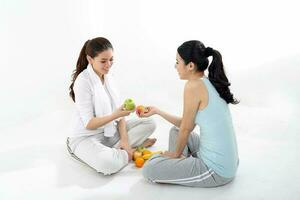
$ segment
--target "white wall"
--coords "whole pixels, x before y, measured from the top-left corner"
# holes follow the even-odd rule
[[[76,1],[70,0],[60,1],[56,0],[42,1],[0,0],[0,109],[0,131],[57,110],[64,109],[70,109],[72,105],[68,95],[68,88],[72,71],[83,43],[88,39],[99,36],[107,37],[112,43],[115,49],[115,64],[112,71],[118,78],[123,96],[134,98],[138,104],[156,104],[179,113],[181,109],[183,81],[179,81],[174,69],[176,49],[182,42],[192,39],[199,39],[205,44],[219,50],[222,53],[228,76],[233,83],[232,89],[244,105],[266,105],[273,99],[280,99],[280,102],[288,100],[290,110],[299,110],[297,99],[300,95],[299,90],[296,85],[299,78],[300,50],[299,46],[300,42],[299,16],[296,1],[287,0],[283,1],[186,1],[164,0],[140,1],[136,0],[128,1],[117,0],[101,1]]]

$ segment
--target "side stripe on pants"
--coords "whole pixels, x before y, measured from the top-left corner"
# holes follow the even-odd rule
[[[168,183],[175,183],[179,184],[180,183],[184,183],[199,182],[204,180],[208,178],[214,174],[214,170],[213,172],[212,169],[210,169],[204,173],[197,176],[186,178],[181,179],[165,180],[155,180],[152,182]]]

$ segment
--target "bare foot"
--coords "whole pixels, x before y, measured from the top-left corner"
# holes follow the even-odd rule
[[[155,138],[147,138],[142,145],[145,147],[151,147],[151,146],[155,144],[153,143],[155,143],[157,139]]]

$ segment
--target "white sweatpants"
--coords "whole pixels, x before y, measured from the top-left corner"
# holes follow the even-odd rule
[[[117,149],[118,144],[119,146],[120,138],[118,131],[113,138],[109,138],[109,140],[102,135],[104,134],[98,134],[90,136],[81,137],[75,138],[68,138],[67,145],[68,145],[68,149],[72,156],[96,170],[96,171],[104,174],[105,175],[109,175],[117,172],[128,164],[128,155],[125,150]],[[156,127],[155,122],[150,118],[145,118],[141,119],[136,119],[130,120],[126,122],[127,126],[128,137],[129,143],[131,147],[136,147],[142,144],[154,131]]]

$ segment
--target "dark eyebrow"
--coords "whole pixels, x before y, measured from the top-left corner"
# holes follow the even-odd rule
[[[103,60],[108,60],[110,59],[104,58],[100,59]],[[109,58],[112,59],[113,59],[113,57]]]

